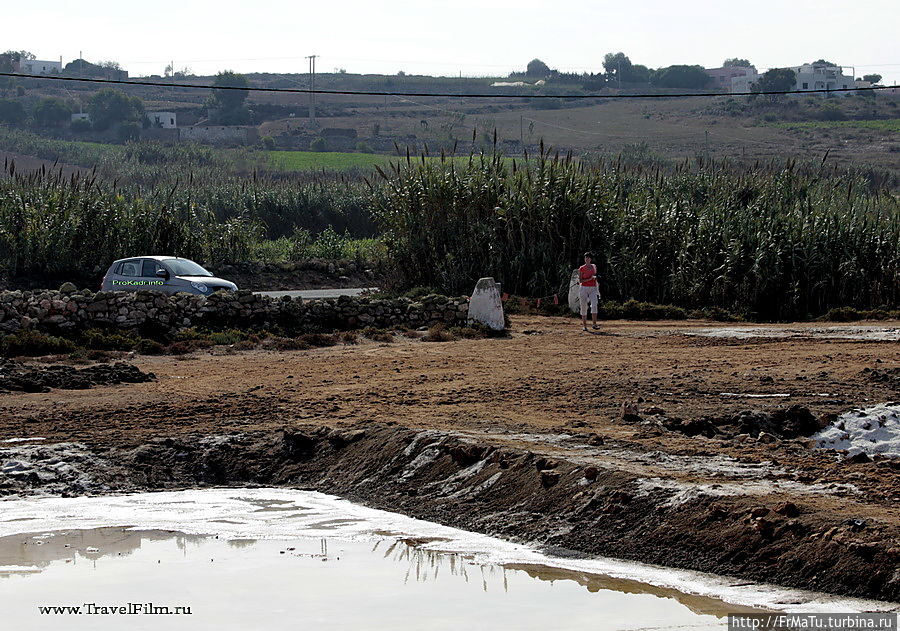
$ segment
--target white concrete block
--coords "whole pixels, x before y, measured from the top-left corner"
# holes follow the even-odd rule
[[[493,278],[489,277],[479,280],[469,302],[467,319],[468,323],[478,322],[493,330],[499,331],[505,329],[505,322],[499,283],[495,282]]]
[[[573,313],[580,314],[580,300],[579,293],[580,281],[578,269],[575,269],[572,274],[570,281],[568,299],[568,304]]]

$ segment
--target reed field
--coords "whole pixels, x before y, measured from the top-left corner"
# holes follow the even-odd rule
[[[900,210],[896,196],[885,190],[872,190],[863,177],[812,164],[799,167],[794,161],[741,167],[725,163],[684,162],[669,172],[601,161],[591,166],[544,154],[512,165],[495,156],[475,156],[462,166],[457,162],[408,162],[381,173],[388,192],[375,210],[389,255],[409,286],[439,286],[452,293],[467,292],[479,276],[494,276],[507,292],[528,296],[566,295],[569,275],[586,249],[595,251],[604,298],[636,300],[694,308],[720,308],[753,319],[805,319],[837,307],[894,308],[900,303]]]
[[[588,248],[596,253],[604,299],[642,301],[693,309],[721,309],[751,319],[806,319],[836,308],[897,309],[900,299],[900,213],[897,196],[861,171],[838,170],[825,163],[774,162],[750,164],[696,160],[645,162],[624,159],[580,161],[545,153],[523,160],[494,154],[397,158],[361,173],[330,171],[288,173],[253,169],[253,151],[142,143],[85,149],[98,162],[92,174],[64,177],[53,169],[21,174],[10,164],[0,182],[0,273],[5,277],[92,278],[113,259],[152,251],[183,256],[210,264],[248,260],[299,260],[307,257],[377,259],[388,264],[398,289],[427,285],[452,294],[467,293],[481,276],[494,276],[509,293],[535,297],[566,293],[569,274]]]

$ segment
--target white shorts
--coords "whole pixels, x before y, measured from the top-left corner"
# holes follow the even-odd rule
[[[579,286],[579,296],[580,312],[582,317],[587,316],[589,303],[591,308],[591,313],[596,315],[598,312],[599,288],[596,286]]]

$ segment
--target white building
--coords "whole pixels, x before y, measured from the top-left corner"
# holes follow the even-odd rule
[[[857,87],[854,77],[844,75],[842,67],[823,64],[805,64],[800,66],[788,68],[795,72],[796,82],[792,90],[799,91],[826,90],[833,90]],[[751,74],[731,78],[731,93],[737,93],[752,92],[752,86],[761,76],[754,70]]]
[[[176,114],[172,112],[147,112],[146,114],[149,119],[151,127],[167,129],[177,128],[176,118]]]
[[[845,89],[855,87],[855,77],[843,75],[843,67],[823,64],[805,64],[801,66],[791,68],[795,73],[797,82],[794,89],[800,91]]]
[[[747,93],[752,91],[752,86],[760,77],[755,68],[750,69],[744,69],[748,71],[743,75],[731,77],[731,93]]]
[[[19,63],[19,72],[23,74],[38,74],[45,75],[62,73],[62,61],[28,60],[22,59]]]

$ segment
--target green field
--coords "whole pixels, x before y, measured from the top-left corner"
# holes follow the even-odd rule
[[[293,171],[322,170],[339,170],[370,169],[375,165],[383,166],[391,160],[391,156],[363,153],[293,151],[268,151],[271,162],[276,168]]]
[[[873,129],[892,132],[900,132],[900,118],[892,119],[860,120],[820,121],[786,122],[772,123],[768,126],[786,129],[803,129],[826,128],[862,128]]]

